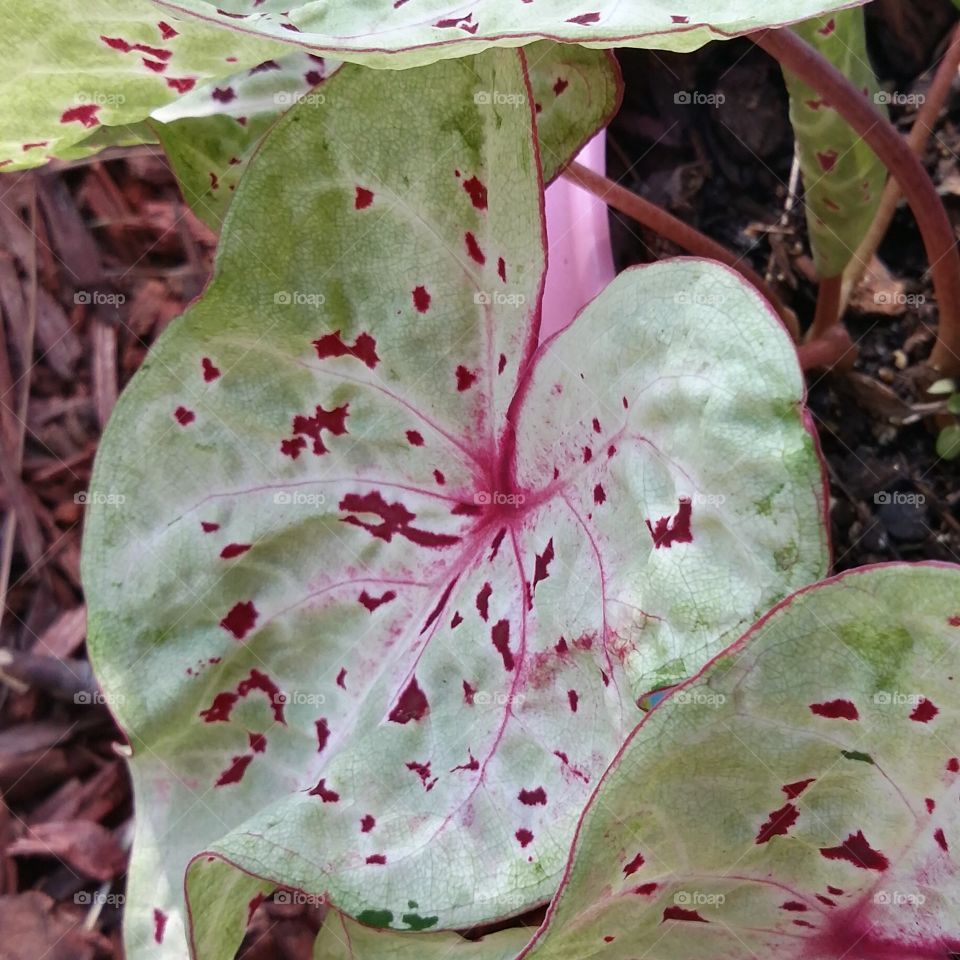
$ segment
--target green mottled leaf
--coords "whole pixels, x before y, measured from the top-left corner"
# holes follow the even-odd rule
[[[839,276],[864,237],[878,208],[887,176],[886,168],[873,151],[837,111],[814,90],[784,70],[790,99],[790,113],[795,133],[803,178],[808,229],[813,256],[819,275],[823,278]],[[856,89],[862,91],[875,106],[880,116],[885,116],[886,94],[881,92],[867,52],[863,9],[857,8],[806,21],[795,28],[796,32],[842,72]]]
[[[533,4],[512,0],[476,0],[471,4],[454,4],[447,0],[363,0],[347,3],[294,2],[290,0],[265,0],[252,10],[247,0],[155,0],[158,6],[181,15],[192,14],[233,29],[298,44],[321,53],[349,61],[387,67],[422,65],[439,59],[473,54],[492,45],[517,46],[543,38],[600,47],[621,46],[692,51],[709,41],[801,20],[857,4],[846,0],[691,0],[679,5],[671,0],[646,0],[642,3],[624,3],[613,0],[585,0],[580,6],[565,0],[538,0]]]
[[[534,932],[534,928],[512,928],[494,933],[475,941],[466,940],[457,933],[412,934],[373,929],[357,923],[341,914],[332,912],[327,915],[314,947],[313,960],[513,960],[528,942]]]
[[[234,83],[239,99],[226,107],[245,119],[242,125],[231,116],[209,115],[209,97],[199,99],[190,94],[159,113],[158,119],[180,116],[155,128],[190,206],[212,229],[219,230],[239,178],[264,134],[279,113],[304,94],[302,65],[297,61],[307,55],[299,53],[278,62],[279,70],[262,71],[243,83]],[[550,182],[594,133],[607,123],[620,104],[620,72],[612,53],[545,41],[530,46],[526,52],[537,117],[539,140],[545,181]],[[491,99],[525,96],[524,92],[485,92]],[[326,96],[320,87],[308,95],[319,100]],[[264,80],[273,81],[273,89],[263,90]],[[181,116],[192,109],[201,113],[197,116]]]
[[[956,851],[960,841],[960,699],[960,567],[898,564],[858,570],[795,595],[646,717],[609,769],[583,818],[563,884],[527,960],[656,957],[660,960],[813,960],[950,957],[960,948]]]
[[[956,459],[960,454],[960,426],[955,425],[951,425],[942,429],[938,436],[936,448],[939,457],[948,460]]]
[[[737,276],[711,263],[683,260],[627,271],[564,332],[536,351],[545,257],[533,105],[522,54],[495,52],[400,73],[346,67],[324,84],[324,99],[299,103],[274,126],[240,184],[223,232],[214,279],[203,297],[165,333],[120,401],[102,441],[92,485],[84,554],[90,650],[107,698],[130,737],[138,819],[126,910],[128,959],[184,956],[184,867],[197,957],[232,958],[249,907],[272,885],[327,896],[335,907],[371,926],[442,930],[514,914],[552,895],[586,797],[640,714],[634,699],[647,688],[686,677],[785,593],[824,574],[823,480],[802,407],[803,385],[792,345],[764,302]],[[155,910],[167,918],[163,943],[155,944]],[[523,99],[478,98],[492,89]]]
[[[196,19],[178,20],[147,0],[94,0],[65,4],[56,0],[5,0],[0,11],[0,54],[5,68],[0,84],[0,169],[7,171],[35,166],[52,157],[71,158],[95,152],[103,141],[87,141],[101,126],[117,128],[107,139],[109,143],[143,141],[142,132],[134,128],[154,110],[204,81],[218,79],[290,51],[287,47],[269,39],[226,31]],[[129,138],[122,131],[130,126]]]

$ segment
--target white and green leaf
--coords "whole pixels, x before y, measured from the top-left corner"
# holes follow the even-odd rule
[[[644,719],[607,772],[581,822],[562,887],[524,960],[621,960],[646,956],[672,960],[821,960],[900,957],[950,958],[960,950],[957,849],[960,844],[960,698],[960,568],[941,564],[897,564],[854,571],[791,597]]]
[[[127,957],[183,958],[187,937],[202,960],[232,958],[250,906],[275,886],[303,891],[370,925],[440,931],[511,915],[551,897],[588,794],[640,715],[636,697],[651,686],[686,678],[780,597],[822,575],[827,564],[822,475],[803,409],[803,385],[792,345],[765,303],[737,275],[707,262],[683,260],[627,271],[571,327],[536,350],[545,256],[534,102],[522,53],[493,52],[399,74],[345,67],[323,85],[324,98],[298,103],[270,132],[235,193],[209,290],[163,335],[118,405],[97,457],[84,550],[90,651],[106,696],[130,738],[138,818],[127,904]]]

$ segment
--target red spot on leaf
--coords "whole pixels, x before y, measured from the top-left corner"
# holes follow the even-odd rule
[[[555,556],[552,536],[548,542],[542,554],[537,554],[535,560],[535,565],[534,574],[531,586],[531,606],[533,595],[539,582],[543,581],[549,577],[549,567]]]
[[[496,557],[503,540],[506,533],[506,528],[504,527],[499,530],[491,544],[491,551],[487,560],[492,562]]]
[[[396,704],[387,718],[394,723],[405,724],[409,722],[422,720],[429,710],[429,704],[425,695],[414,676],[401,694]]]
[[[179,93],[185,93],[190,91],[196,85],[196,78],[167,78],[166,80],[167,85]]]
[[[194,412],[180,405],[174,412],[174,417],[181,426],[187,426],[197,418]]]
[[[169,40],[178,35],[178,31],[176,30],[167,23],[161,20],[158,25],[161,35],[164,40]]]
[[[394,535],[403,537],[420,546],[429,547],[445,547],[457,543],[460,538],[456,536],[434,533],[416,528],[409,525],[417,517],[399,502],[387,503],[377,491],[366,494],[346,494],[339,503],[339,509],[352,515],[342,518],[343,522],[366,529],[373,537],[390,543]],[[372,514],[380,517],[381,523],[373,523],[357,518],[356,513]]]
[[[487,209],[488,203],[487,187],[475,176],[463,182],[463,188],[468,194],[475,208],[483,210]]]
[[[360,210],[365,209],[371,206],[374,198],[374,193],[370,190],[356,185],[354,203],[355,209]]]
[[[361,826],[361,832],[368,833],[376,826],[376,820],[372,815],[368,814],[362,817],[360,822]]]
[[[465,241],[468,254],[475,262],[481,265],[485,264],[486,258],[478,243],[474,234],[469,231],[465,233]]]
[[[566,22],[581,25],[588,25],[598,22],[600,18],[599,12],[591,12],[587,13],[584,13],[571,18],[568,18]]]
[[[230,559],[242,555],[252,548],[251,544],[232,543],[225,546],[220,553],[220,557],[224,559]]]
[[[225,104],[230,102],[236,98],[236,94],[232,87],[228,87],[222,88],[214,88],[211,94],[212,99]]]
[[[825,25],[817,30],[817,33],[825,37],[829,36],[835,32],[836,26],[836,22],[834,18],[830,18]]]
[[[419,285],[412,290],[412,297],[414,305],[417,311],[424,314],[429,308],[431,301],[431,296],[424,285]]]
[[[304,437],[313,440],[312,452],[318,456],[329,452],[323,441],[322,434],[324,430],[337,437],[347,433],[346,422],[349,403],[327,411],[321,405],[317,405],[313,416],[297,415],[293,418],[292,427],[293,436],[281,443],[281,452],[297,460],[300,450],[307,446]]]
[[[211,382],[220,377],[221,372],[208,357],[202,357],[201,365],[204,382]]]
[[[571,689],[567,691],[567,695],[570,709],[573,713],[576,713],[578,708],[578,700],[579,698],[576,690]]]
[[[382,605],[390,602],[395,599],[397,595],[395,591],[389,590],[379,597],[372,597],[365,589],[357,599],[368,611],[372,612]]]
[[[473,756],[472,752],[468,748],[468,759],[467,763],[455,766],[450,772],[453,772],[458,770],[471,771],[476,771],[480,769],[479,761]]]
[[[346,690],[345,683],[345,678],[347,674],[347,670],[342,667],[337,676],[336,680],[336,684],[343,689]]]
[[[366,863],[372,865],[382,865],[386,864],[386,856],[382,854],[374,854],[366,857]]]
[[[204,533],[209,533],[214,532],[220,529],[220,525],[218,523],[205,521],[201,521],[201,526]]]
[[[945,768],[950,772],[960,772],[960,759],[954,757],[949,760]]]
[[[445,477],[443,473],[438,469],[434,469],[433,474],[436,481],[439,485],[445,485]]]
[[[253,759],[253,755],[242,755],[233,758],[231,765],[222,773],[214,785],[219,787],[240,782],[247,768]]]
[[[154,939],[157,944],[162,944],[168,918],[166,913],[158,909],[154,908],[153,912],[154,928]]]
[[[836,903],[832,900],[820,894],[816,894],[815,896],[817,900],[827,906],[831,907],[835,907]]]
[[[498,260],[497,269],[498,275],[502,282],[506,283],[506,266],[505,261],[503,257],[499,257]]]
[[[949,849],[948,844],[944,832],[942,828],[937,828],[934,832],[934,838],[938,845],[947,853]]]
[[[780,909],[793,912],[806,912],[809,908],[803,903],[795,901],[787,901],[781,905]]]
[[[220,626],[229,632],[238,640],[242,640],[253,628],[258,617],[258,612],[252,601],[243,601],[235,604],[228,613],[220,622]]]
[[[692,509],[692,502],[690,498],[680,497],[677,514],[673,517],[662,517],[657,520],[655,525],[651,527],[650,520],[645,521],[654,543],[655,549],[670,548],[676,543],[692,543],[693,539],[691,527]]]
[[[927,698],[923,698],[916,706],[910,716],[910,720],[918,722],[927,723],[935,717],[939,713],[939,709]]]
[[[649,882],[635,887],[632,892],[636,895],[647,896],[653,894],[659,885],[655,882]]]
[[[254,753],[261,753],[265,752],[267,744],[266,736],[261,733],[250,732],[248,735],[249,746]]]
[[[935,801],[931,798],[925,798],[925,805],[928,813],[933,813],[936,807]]]
[[[828,151],[817,151],[816,156],[821,169],[824,173],[828,173],[832,172],[839,158],[838,152],[832,149]]]
[[[828,702],[810,704],[809,709],[816,715],[832,719],[843,719],[851,721],[859,720],[859,715],[856,707],[851,701],[843,699],[836,699]]]
[[[455,373],[456,377],[457,389],[460,392],[466,391],[477,381],[477,375],[469,370],[464,365],[459,365],[456,369]]]
[[[631,876],[637,872],[641,866],[645,863],[645,859],[642,854],[638,852],[623,868],[623,872],[626,877]]]
[[[471,685],[468,681],[464,680],[462,682],[464,700],[467,705],[472,706],[474,705],[474,696],[476,692],[476,688]]]
[[[489,582],[485,582],[483,586],[476,596],[476,605],[478,612],[483,620],[486,621],[489,619],[489,602],[492,592],[492,586]]]
[[[515,836],[522,848],[526,848],[533,840],[534,836],[530,830],[523,828],[516,830]]]
[[[665,909],[663,913],[663,921],[672,920],[708,923],[697,911],[684,909],[684,908],[673,906]]]
[[[431,779],[431,762],[421,763],[412,761],[406,763],[407,769],[417,774],[420,779],[425,791],[430,792],[437,783],[438,778]]]
[[[417,430],[407,430],[406,435],[407,439],[410,444],[418,447],[423,446],[424,442],[423,436]]]
[[[451,629],[455,629],[459,624],[463,622],[463,618],[459,612],[460,611],[455,611],[453,618],[451,619],[450,626]]]
[[[569,85],[567,80],[563,78],[558,78],[553,85],[553,91],[556,96],[560,96],[565,91]]]
[[[770,814],[768,819],[761,827],[755,839],[755,844],[763,844],[768,842],[775,836],[786,835],[791,827],[796,823],[799,816],[799,811],[793,803],[789,802]]]
[[[606,499],[605,491],[601,484],[597,483],[593,492],[593,497],[595,505],[602,505]]]
[[[150,60],[146,58],[142,58],[142,63],[145,68],[157,73],[163,73],[169,65],[163,62]]]
[[[136,51],[150,55],[159,60],[168,60],[173,56],[172,51],[166,49],[139,43],[131,43],[121,38],[108,37],[101,35],[100,38],[106,45],[113,49],[127,53]]]
[[[375,368],[379,360],[376,350],[376,341],[369,333],[359,333],[352,345],[345,343],[339,330],[329,334],[325,335],[312,342],[319,359],[334,358],[347,356],[360,360],[371,369]]]
[[[815,782],[815,778],[810,778],[782,786],[782,790],[789,800],[793,800],[800,796],[811,783]]]
[[[494,646],[500,654],[502,658],[505,670],[512,671],[515,665],[514,658],[509,646],[509,621],[504,619],[499,621],[492,627],[491,634],[492,641]]]
[[[955,627],[960,627],[960,615],[956,615],[949,618],[948,624]]]
[[[518,795],[520,802],[529,806],[546,805],[547,801],[546,791],[542,787],[538,787],[532,790],[521,789]]]
[[[873,849],[864,836],[863,831],[859,831],[855,834],[850,834],[843,843],[836,847],[820,849],[821,855],[827,859],[834,860],[844,860],[861,869],[869,869],[879,871],[885,871],[889,865],[888,859],[880,852]]]
[[[317,785],[307,792],[311,796],[317,796],[325,803],[331,803],[339,801],[340,795],[335,791],[327,787],[325,778],[321,778]]]
[[[328,722],[326,718],[320,718],[315,721],[316,734],[318,743],[317,752],[321,753],[328,743],[330,732]]]

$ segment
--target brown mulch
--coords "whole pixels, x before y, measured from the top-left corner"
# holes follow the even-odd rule
[[[161,154],[149,147],[0,180],[0,711],[0,960],[118,960],[122,955],[119,930],[132,812],[128,777],[115,746],[123,740],[99,698],[84,652],[85,620],[78,566],[84,503],[97,441],[118,394],[143,360],[150,343],[201,289],[209,274],[216,238],[188,212]],[[816,296],[806,259],[802,213],[783,214],[793,148],[777,69],[747,42],[735,41],[684,58],[634,51],[623,54],[627,93],[624,109],[611,128],[610,171],[626,183],[747,256],[760,273],[770,269],[788,303],[808,323]],[[854,376],[812,376],[811,399],[829,465],[836,569],[887,559],[960,559],[957,468],[937,459],[931,422],[911,412],[922,402],[909,372],[929,353],[935,316],[921,245],[908,211],[902,210],[880,254],[895,285],[918,298],[901,309],[878,312],[868,296],[847,318],[862,353]],[[881,0],[871,5],[871,43],[885,82],[906,92],[933,61],[955,15],[948,0],[921,0],[907,7]],[[279,903],[262,906],[241,955],[248,960],[301,960],[308,957],[316,920]],[[960,96],[953,97],[926,158],[956,223],[960,224]],[[614,217],[617,254],[621,265],[675,252],[655,237]],[[674,105],[673,92],[691,87],[726,94],[726,110],[700,111]],[[907,127],[911,117],[900,110],[895,118]]]

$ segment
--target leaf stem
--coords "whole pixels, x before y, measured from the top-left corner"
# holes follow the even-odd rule
[[[924,241],[939,305],[940,317],[938,336],[930,361],[932,366],[946,375],[960,375],[960,261],[951,224],[935,187],[918,157],[889,121],[879,115],[865,98],[853,87],[842,73],[789,29],[757,31],[750,38],[781,64],[827,99],[877,154],[899,183],[914,213]]]
[[[823,337],[830,330],[840,322],[840,312],[843,284],[843,275],[839,274],[833,277],[820,278],[815,313],[813,323],[805,338],[808,342]]]
[[[912,150],[920,156],[933,131],[935,124],[951,90],[960,65],[960,24],[953,31],[949,45],[943,56],[906,140]],[[892,177],[886,185],[879,208],[867,233],[844,272],[844,286],[840,312],[844,311],[853,291],[861,281],[889,228],[902,194],[900,186]]]
[[[582,188],[592,193],[608,205],[659,234],[693,255],[716,260],[737,271],[769,301],[790,331],[796,333],[796,319],[767,282],[739,257],[723,245],[690,226],[663,209],[604,176],[574,161],[568,167],[563,175]]]

